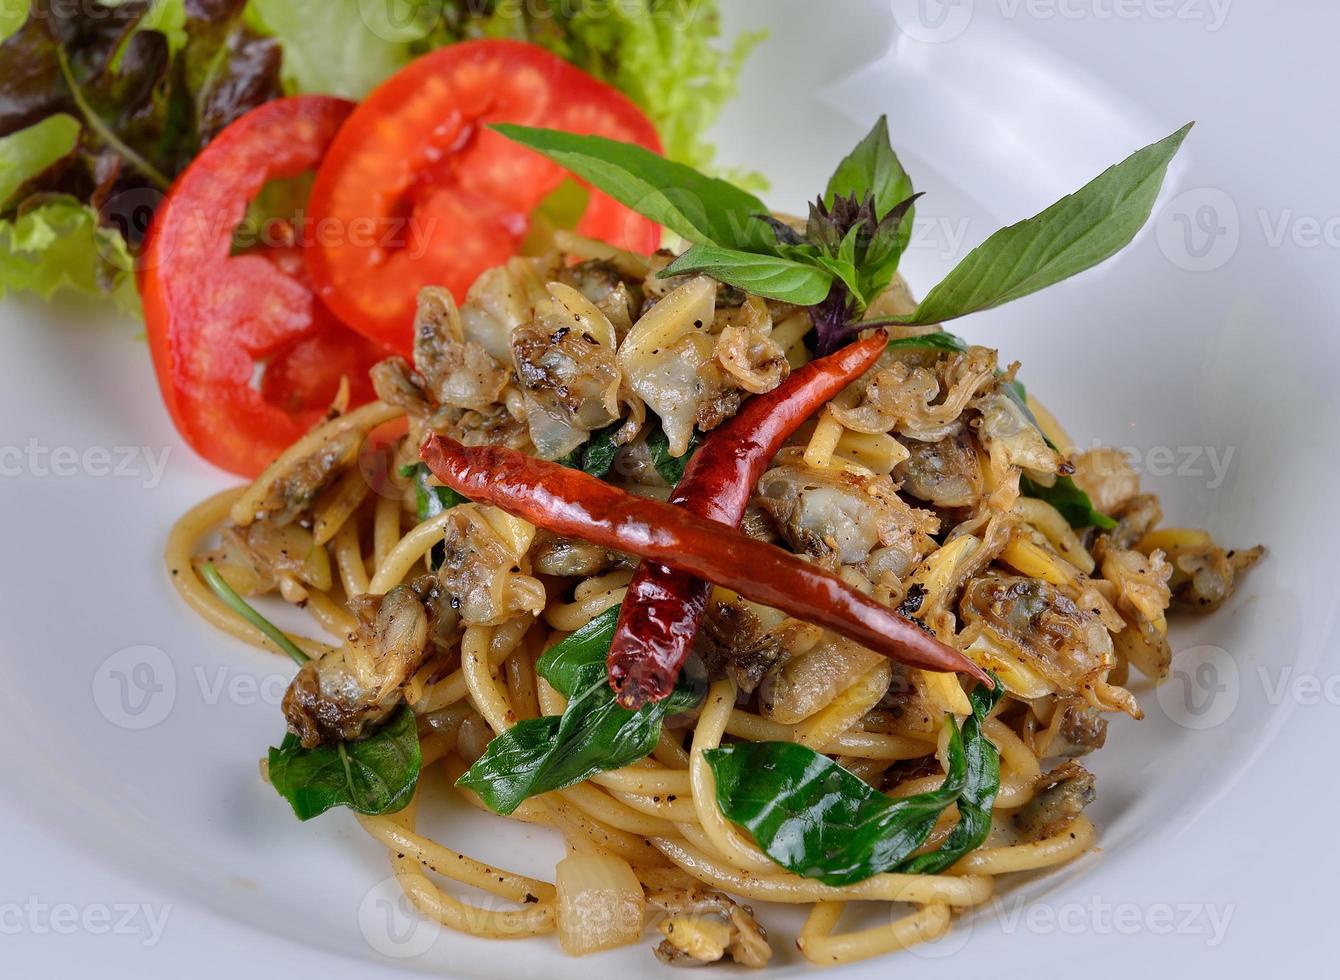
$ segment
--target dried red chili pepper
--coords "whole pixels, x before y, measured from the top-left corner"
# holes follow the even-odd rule
[[[887,333],[881,332],[797,369],[773,391],[750,398],[733,418],[708,435],[687,466],[669,501],[700,517],[738,528],[752,490],[784,442],[814,413],[876,362],[887,345]],[[608,677],[621,705],[631,710],[668,695],[687,657],[711,593],[710,583],[660,563],[642,562],[628,587],[608,656]]]
[[[553,532],[662,563],[728,588],[749,599],[826,628],[906,665],[937,671],[965,672],[991,687],[993,683],[980,668],[918,626],[856,590],[835,575],[773,545],[749,538],[738,530],[690,514],[682,507],[634,496],[585,473],[498,446],[467,447],[439,435],[429,436],[420,453],[438,480],[475,502],[489,504]]]

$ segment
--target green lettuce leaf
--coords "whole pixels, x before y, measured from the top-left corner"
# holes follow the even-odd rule
[[[27,127],[0,138],[0,210],[4,209],[12,197],[29,181],[43,173],[47,168],[72,153],[78,142],[81,128],[78,120],[65,113],[56,113]]]
[[[249,0],[247,17],[252,26],[276,38],[283,48],[282,80],[288,92],[318,93],[359,99],[412,59],[411,43],[425,36],[428,28],[423,18],[432,14],[431,4],[396,2],[367,3],[363,0]],[[408,23],[399,23],[392,13],[405,13]]]
[[[9,220],[0,219],[0,298],[12,292],[30,291],[48,300],[63,289],[91,296],[109,295],[120,310],[138,316],[139,302],[132,273],[134,261],[125,240],[118,231],[100,225],[95,210],[70,197],[54,196]]]
[[[27,21],[29,12],[26,4],[21,2],[11,2],[0,5],[0,42],[4,41],[19,31]]]

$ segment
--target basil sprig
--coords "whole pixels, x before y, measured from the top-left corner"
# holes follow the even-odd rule
[[[582,782],[597,773],[617,769],[644,758],[657,744],[665,717],[693,708],[701,701],[702,693],[682,677],[669,697],[632,712],[619,706],[609,685],[605,662],[620,611],[615,606],[553,647],[536,664],[537,673],[569,699],[562,715],[522,720],[490,742],[484,754],[457,781],[457,785],[471,789],[496,813],[511,814],[527,798]]]
[[[738,742],[707,751],[706,759],[715,774],[717,806],[728,819],[745,829],[767,856],[792,873],[836,886],[851,884],[884,872],[937,873],[983,843],[991,828],[991,806],[999,787],[999,754],[983,733],[982,723],[1004,690],[999,681],[992,692],[979,685],[970,696],[972,712],[959,729],[949,717],[948,770],[940,788],[894,801],[824,755],[802,745],[788,742]],[[917,856],[942,812],[957,803],[960,819],[944,842],[934,850]]]
[[[339,805],[366,815],[377,815],[402,810],[412,799],[418,782],[422,761],[415,714],[404,704],[375,733],[363,739],[306,749],[292,732],[287,733],[279,746],[268,751],[268,773],[272,787],[288,801],[299,819],[305,821]],[[233,590],[212,563],[206,563],[200,570],[203,579],[223,602],[260,630],[300,667],[310,659],[293,641]]]
[[[1096,509],[1087,493],[1078,486],[1070,476],[1058,476],[1051,487],[1044,486],[1021,474],[1019,491],[1025,496],[1040,499],[1052,505],[1074,529],[1092,527],[1109,530],[1116,526],[1116,521]],[[890,341],[888,349],[925,348],[951,352],[966,353],[969,345],[961,338],[945,330],[918,336],[901,338]],[[1003,386],[1006,393],[1021,409],[1027,418],[1052,448],[1056,448],[1046,436],[1027,403],[1026,389],[1021,381],[1013,380]]]
[[[998,306],[1070,277],[1100,263],[1128,244],[1147,220],[1170,163],[1192,124],[1138,151],[1039,214],[994,233],[970,253],[909,315],[862,321],[865,309],[892,279],[911,234],[915,197],[912,182],[891,147],[884,117],[839,164],[821,197],[812,204],[804,235],[769,216],[761,201],[743,190],[637,147],[599,137],[512,125],[496,126],[501,133],[549,157],[631,208],[677,233],[693,245],[659,275],[704,274],[764,297],[810,307],[819,353],[828,353],[864,326],[937,323]]]

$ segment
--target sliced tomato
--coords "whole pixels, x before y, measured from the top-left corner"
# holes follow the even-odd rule
[[[315,240],[306,257],[321,296],[342,321],[373,339],[408,353],[417,291],[427,285],[446,285],[460,300],[479,274],[512,256],[528,232],[532,212],[568,175],[560,166],[488,129],[491,124],[508,121],[630,141],[660,152],[660,142],[650,121],[622,94],[537,46],[512,41],[484,40],[451,45],[420,58],[387,80],[361,103],[340,132],[318,172],[310,202]],[[624,248],[648,253],[659,245],[660,228],[604,195],[595,191],[576,230]]]
[[[345,100],[301,95],[268,103],[246,114],[219,134],[178,178],[156,214],[146,244],[139,280],[148,338],[163,398],[181,435],[204,458],[238,474],[253,476],[316,422],[346,373],[356,394],[368,398],[367,369],[385,352],[343,326],[318,300],[296,247],[281,247],[232,255],[233,233],[250,202],[270,179],[293,177],[316,168],[353,105]]]

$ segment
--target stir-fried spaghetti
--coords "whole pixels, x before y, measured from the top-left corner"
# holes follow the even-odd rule
[[[709,751],[737,742],[791,742],[816,750],[895,802],[933,790],[947,779],[950,721],[971,716],[965,684],[953,675],[906,667],[840,636],[716,588],[694,645],[690,673],[708,685],[697,709],[668,718],[647,756],[522,800],[510,817],[554,829],[580,859],[552,883],[499,869],[467,856],[469,841],[434,842],[415,831],[417,806],[358,819],[388,851],[401,886],[422,913],[464,933],[505,939],[559,932],[574,953],[638,937],[644,905],[661,909],[662,959],[765,963],[772,951],[749,901],[811,905],[796,945],[815,964],[855,961],[942,935],[955,913],[987,901],[999,876],[1066,863],[1092,847],[1096,830],[1082,812],[1095,790],[1078,757],[1103,745],[1110,713],[1141,714],[1126,684],[1131,666],[1157,682],[1169,669],[1168,608],[1216,608],[1260,550],[1223,552],[1201,531],[1158,527],[1161,510],[1117,452],[1079,452],[1050,414],[1011,385],[1018,366],[928,328],[896,328],[888,351],[792,436],[763,473],[744,513],[743,530],[831,570],[863,594],[901,612],[999,678],[1005,693],[981,725],[1001,764],[986,841],[937,874],[881,872],[838,886],[787,871],[718,806]],[[637,561],[592,542],[559,537],[494,507],[451,499],[417,467],[420,443],[433,431],[468,445],[498,445],[580,466],[600,439],[610,452],[603,478],[639,496],[666,500],[674,467],[705,436],[810,359],[808,312],[699,278],[656,279],[666,256],[640,257],[562,234],[563,254],[515,259],[481,278],[459,311],[446,292],[428,289],[420,300],[414,368],[395,358],[373,370],[380,401],[332,416],[284,453],[255,483],[214,496],[187,514],[172,532],[166,555],[178,591],[207,620],[253,645],[274,646],[203,583],[197,569],[209,560],[238,593],[283,596],[340,642],[293,638],[309,657],[284,702],[291,728],[308,745],[364,737],[404,704],[417,716],[424,778],[456,782],[496,738],[528,720],[563,714],[569,700],[536,672],[541,654],[623,601]],[[594,880],[611,902],[623,895],[636,923],[604,941],[570,920]],[[1111,526],[1076,529],[1041,490],[1061,477],[1070,477]],[[907,903],[908,912],[879,927],[845,932],[839,923],[849,902]],[[511,911],[473,907],[443,890],[437,875],[517,904]],[[940,814],[918,854],[940,847],[959,821],[954,805]],[[873,310],[894,315],[913,306],[898,279]],[[459,789],[465,802],[488,808],[470,788]]]

